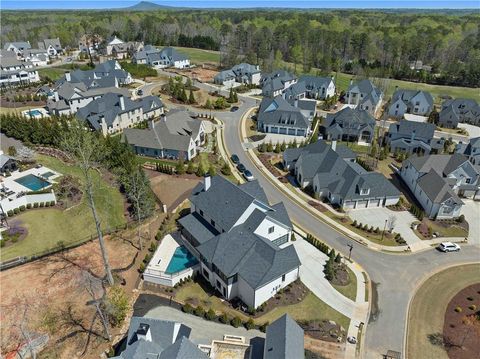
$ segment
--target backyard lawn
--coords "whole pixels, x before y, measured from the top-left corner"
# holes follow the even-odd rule
[[[65,245],[86,239],[96,232],[90,209],[86,203],[86,197],[84,196],[79,204],[66,210],[54,208],[46,208],[26,211],[10,219],[10,223],[17,223],[28,230],[27,237],[16,243],[2,249],[0,257],[2,261],[19,256],[27,256],[57,246],[60,241]],[[125,224],[124,211],[124,200],[118,189],[107,183],[98,173],[94,173],[96,209],[101,219],[103,229],[111,229]],[[62,174],[69,174],[78,178],[82,181],[79,168],[68,165],[52,157],[37,155],[38,162]]]
[[[287,312],[291,317],[298,321],[304,320],[307,321],[319,320],[332,320],[346,329],[348,328],[350,319],[327,305],[312,293],[310,291],[303,301],[299,303],[290,305],[277,307],[269,312],[255,319],[255,322],[260,325],[266,322],[272,322]],[[176,300],[183,302],[190,298],[197,298],[198,304],[203,306],[207,310],[211,307],[214,311],[227,313],[230,316],[237,316],[244,320],[249,319],[246,315],[226,305],[217,296],[209,296],[198,283],[192,282],[184,285],[178,290],[175,296]]]
[[[40,69],[38,71],[40,77],[43,78],[47,77],[51,79],[53,81],[55,81],[59,79],[64,75],[67,70],[63,68],[59,68],[51,67],[50,68],[46,68]]]
[[[199,49],[195,48],[175,47],[179,52],[184,54],[190,58],[191,62],[196,63],[203,63],[207,62],[214,63],[218,65],[220,61],[220,52],[218,51]]]
[[[450,301],[458,292],[468,286],[479,282],[480,265],[474,264],[449,268],[429,278],[417,291],[410,305],[408,321],[407,345],[406,346],[408,357],[413,358],[438,359],[449,358],[448,354],[442,346],[431,344],[427,337],[430,335],[443,332],[445,312]]]

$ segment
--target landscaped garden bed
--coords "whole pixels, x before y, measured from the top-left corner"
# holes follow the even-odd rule
[[[443,331],[443,337],[429,338],[432,340],[437,339],[446,350],[450,359],[475,358],[480,352],[480,282],[468,287],[457,293],[448,305],[445,316]]]
[[[341,342],[345,341],[346,334],[346,330],[340,325],[333,321],[326,320],[316,321],[302,321],[299,323],[302,328],[305,332],[305,334],[313,338],[331,342]]]
[[[455,237],[464,238],[468,237],[469,224],[464,219],[463,215],[457,219],[431,220],[427,218],[422,218],[421,222],[416,223],[416,227],[414,231],[420,239],[426,240],[438,237]]]
[[[276,177],[282,177],[283,175],[276,166],[273,165],[271,161],[274,156],[270,154],[264,153],[260,153],[258,156],[259,159],[266,168]]]

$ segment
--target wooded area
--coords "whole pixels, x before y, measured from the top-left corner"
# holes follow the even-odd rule
[[[59,37],[64,46],[76,47],[78,38],[86,33],[99,35],[105,39],[115,34],[125,41],[132,40],[141,40],[148,44],[197,47],[222,51],[222,65],[229,66],[243,58],[249,62],[260,64],[267,71],[284,61],[300,65],[306,73],[312,67],[318,68],[325,74],[335,70],[363,76],[387,77],[441,84],[476,87],[480,87],[480,15],[472,13],[393,13],[378,11],[340,10],[327,11],[257,10],[165,10],[142,12],[110,11],[51,11],[47,12],[17,11],[2,11],[2,41],[27,40],[34,44],[42,38]],[[420,59],[424,65],[432,66],[432,72],[410,70],[408,63]]]

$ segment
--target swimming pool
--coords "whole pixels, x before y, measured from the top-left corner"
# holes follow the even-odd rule
[[[179,272],[183,270],[191,267],[198,264],[198,260],[183,246],[179,246],[175,251],[166,269],[165,274],[171,274]]]
[[[42,116],[42,112],[39,112],[41,111],[34,109],[36,110],[30,110],[29,109],[28,114],[33,117],[39,116]]]
[[[50,186],[50,182],[44,180],[32,174],[27,175],[14,180],[16,182],[32,191],[37,191],[45,188],[49,186]]]

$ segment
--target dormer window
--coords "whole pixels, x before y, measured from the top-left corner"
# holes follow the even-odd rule
[[[368,188],[363,188],[361,189],[360,190],[360,195],[368,195],[370,191],[370,189]]]
[[[273,233],[275,228],[274,226],[273,226],[269,228],[268,231],[269,234]]]

